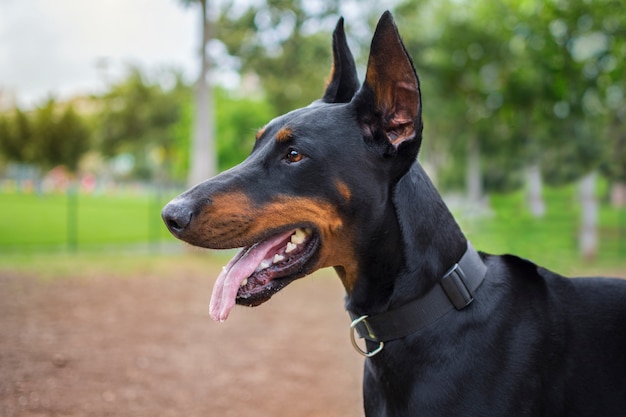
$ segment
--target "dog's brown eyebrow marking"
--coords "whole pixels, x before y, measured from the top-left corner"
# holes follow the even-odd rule
[[[282,127],[284,128],[280,129],[276,135],[276,141],[280,143],[288,142],[288,141],[292,140],[294,135],[292,129],[288,127]]]
[[[340,194],[344,199],[347,202],[349,202],[351,198],[351,191],[347,184],[344,182],[340,180],[335,180],[335,185]]]
[[[255,137],[257,141],[262,137],[265,132],[266,128],[266,126],[265,126],[261,128],[260,128],[257,132]]]

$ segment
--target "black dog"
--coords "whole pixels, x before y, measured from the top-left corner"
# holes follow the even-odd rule
[[[479,254],[473,250],[416,159],[422,139],[420,83],[390,14],[384,13],[373,37],[365,82],[359,87],[354,62],[345,38],[341,19],[333,39],[334,65],[322,100],[277,118],[259,131],[252,154],[236,167],[194,187],[169,203],[163,210],[164,221],[175,236],[194,245],[210,248],[244,248],[224,269],[216,282],[211,302],[211,316],[223,322],[235,303],[253,306],[264,302],[290,282],[327,265],[335,268],[347,291],[347,309],[353,318],[352,330],[366,339],[364,383],[364,403],[367,416],[626,416],[626,281],[603,279],[566,279],[517,257]]]

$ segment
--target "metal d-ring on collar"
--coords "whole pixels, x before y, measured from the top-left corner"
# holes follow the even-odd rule
[[[383,350],[384,346],[384,342],[382,341],[379,342],[379,346],[374,350],[370,352],[363,350],[357,343],[355,337],[356,327],[359,323],[364,321],[369,316],[364,315],[359,317],[352,321],[350,328],[350,336],[352,344],[356,351],[360,354],[366,357],[370,358],[374,356]]]
[[[473,302],[477,290],[482,283],[487,273],[487,267],[482,260],[481,256],[475,251],[468,241],[466,251],[459,261],[444,275],[438,284],[422,297],[398,308],[375,315],[359,315],[349,312],[353,320],[350,326],[350,335],[352,344],[359,354],[370,358],[382,351],[386,342],[408,336],[428,326],[452,310],[462,310]],[[377,348],[370,352],[364,350],[357,345],[355,338],[355,331],[359,337],[378,344]]]

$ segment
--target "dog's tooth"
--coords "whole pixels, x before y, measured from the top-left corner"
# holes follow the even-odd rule
[[[277,263],[285,259],[284,255],[276,254],[273,259],[273,262],[276,263]]]
[[[297,245],[297,244],[301,244],[304,240],[306,236],[306,234],[304,230],[299,228],[300,229],[296,229],[296,231],[291,237],[291,242]]]
[[[248,281],[247,277],[246,279],[244,279],[240,285],[240,287],[245,287],[243,286],[247,285]]]
[[[268,259],[262,261],[260,265],[260,269],[265,269],[271,266],[272,262]]]
[[[297,245],[295,243],[289,242],[288,242],[286,246],[286,250],[285,251],[286,253],[290,253],[291,252],[297,248]]]

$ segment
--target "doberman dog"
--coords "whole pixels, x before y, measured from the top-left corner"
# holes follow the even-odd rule
[[[195,246],[219,249],[243,247],[216,279],[209,312],[214,320],[224,321],[235,304],[258,306],[291,282],[323,267],[334,267],[346,290],[346,307],[353,319],[351,330],[366,340],[354,345],[365,357],[363,391],[366,416],[626,416],[626,280],[599,278],[568,279],[513,255],[494,256],[474,251],[416,158],[422,139],[422,102],[418,78],[389,11],[380,18],[372,41],[365,79],[361,86],[340,18],[333,36],[333,67],[323,97],[310,105],[274,119],[258,132],[252,152],[241,164],[194,187],[172,200],[162,211],[165,224],[175,236]]]

